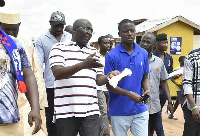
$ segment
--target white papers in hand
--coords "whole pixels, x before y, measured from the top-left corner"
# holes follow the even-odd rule
[[[119,81],[123,78],[127,76],[131,76],[132,72],[130,69],[126,68],[125,68],[123,72],[118,75],[113,77],[109,80],[109,84],[115,88],[116,88]]]

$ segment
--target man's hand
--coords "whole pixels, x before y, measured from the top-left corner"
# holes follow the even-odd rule
[[[169,110],[172,115],[174,111],[174,108],[172,104],[168,104],[167,106],[167,110]]]
[[[110,79],[115,76],[119,75],[121,73],[117,70],[113,70],[115,71],[110,72],[108,75]]]
[[[192,111],[192,115],[195,121],[200,123],[200,109],[198,108],[197,108]]]
[[[137,103],[139,103],[143,102],[143,101],[142,97],[138,94],[130,91],[128,97],[133,101]]]
[[[177,74],[172,77],[174,79],[178,79],[182,74]]]
[[[87,57],[83,62],[83,67],[86,68],[95,68],[104,67],[104,65],[100,63],[99,59],[95,58],[95,56],[96,52],[92,54]]]
[[[150,95],[150,90],[145,90],[142,96],[149,95]],[[149,100],[149,97],[145,102],[144,100],[145,105]]]
[[[31,110],[28,116],[28,122],[31,128],[33,126],[33,122],[35,122],[35,126],[32,132],[32,135],[36,134],[41,128],[42,121],[41,118],[40,113],[36,111]]]

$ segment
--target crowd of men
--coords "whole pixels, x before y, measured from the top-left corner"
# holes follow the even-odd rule
[[[121,42],[113,48],[114,38],[109,34],[104,36],[100,36],[98,40],[99,50],[91,46],[90,40],[93,33],[93,28],[91,22],[86,19],[78,19],[71,25],[66,25],[65,16],[61,11],[56,11],[51,14],[49,22],[50,28],[35,41],[35,48],[31,41],[18,34],[21,22],[20,21],[20,14],[0,13],[0,72],[0,135],[4,136],[21,135],[27,136],[33,134],[40,135],[46,135],[41,127],[42,122],[40,114],[40,110],[45,110],[47,132],[49,136],[110,136],[110,132],[109,123],[115,136],[126,136],[129,129],[133,136],[153,136],[154,130],[158,136],[165,136],[162,121],[162,108],[168,100],[167,109],[170,113],[169,118],[176,119],[173,114],[180,102],[182,106],[185,121],[184,126],[183,136],[199,136],[200,120],[200,54],[199,50],[192,51],[187,57],[181,56],[179,59],[180,65],[183,69],[183,74],[174,75],[171,80],[177,85],[178,97],[175,105],[173,105],[167,81],[169,78],[168,74],[173,72],[173,59],[171,55],[166,52],[168,47],[168,35],[164,33],[156,35],[150,32],[146,33],[142,36],[140,44],[135,43],[136,30],[133,21],[124,19],[118,23],[118,32]],[[109,82],[124,71],[125,68],[131,69],[132,75],[124,77],[118,82],[117,87],[113,87]],[[5,6],[5,2],[1,0],[1,6]],[[18,96],[18,89],[21,93]]]

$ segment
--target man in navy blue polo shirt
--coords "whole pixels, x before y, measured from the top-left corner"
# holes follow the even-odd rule
[[[110,92],[109,110],[109,114],[111,118],[111,123],[114,135],[117,136],[122,136],[127,135],[127,132],[130,128],[133,135],[148,136],[148,121],[149,117],[146,105],[143,102],[142,96],[150,93],[148,76],[149,70],[149,66],[148,53],[142,48],[134,42],[135,36],[135,27],[132,21],[127,19],[124,19],[119,23],[118,28],[118,33],[121,38],[121,43],[120,43],[106,55],[105,66],[105,75],[114,70],[119,70],[121,73],[125,68],[129,68],[132,72],[132,75],[125,78],[119,82],[117,87],[115,88],[107,84],[108,89]]]
[[[173,59],[171,55],[166,52],[168,48],[168,41],[167,34],[163,33],[162,34],[158,34],[156,37],[156,48],[154,52],[153,53],[154,55],[159,57],[163,60],[166,70],[167,70],[168,74],[172,72],[173,70]],[[164,132],[162,122],[161,112],[163,107],[165,104],[166,100],[166,96],[164,95],[162,90],[160,88],[160,98],[161,110],[158,115],[157,122],[156,120],[156,125],[155,129],[158,136],[164,136]],[[169,102],[168,103],[168,104],[172,104],[172,101],[171,101]]]

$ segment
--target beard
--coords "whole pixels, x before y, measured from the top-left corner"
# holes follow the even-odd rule
[[[61,31],[55,31],[54,35],[55,33],[55,36],[59,36],[63,34],[63,32]]]

